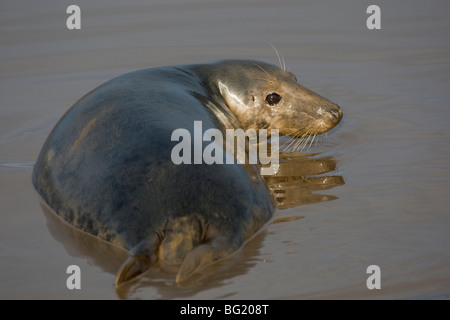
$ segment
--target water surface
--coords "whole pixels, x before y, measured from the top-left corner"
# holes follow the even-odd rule
[[[0,3],[0,280],[0,299],[76,299],[80,298],[115,299],[114,267],[121,260],[103,256],[101,249],[83,239],[77,249],[64,241],[71,231],[45,215],[30,181],[31,171],[44,140],[57,121],[72,104],[90,90],[115,76],[138,69],[165,65],[202,62],[227,58],[249,58],[279,64],[271,43],[282,53],[289,70],[297,75],[300,83],[341,105],[344,111],[344,119],[340,126],[308,152],[319,152],[330,170],[315,177],[316,188],[290,191],[293,202],[276,211],[273,221],[231,258],[211,268],[210,276],[189,287],[176,287],[172,275],[156,270],[130,288],[128,298],[169,299],[375,298],[450,298],[450,286],[450,72],[449,5],[447,1],[376,1],[382,10],[381,30],[368,30],[366,25],[368,1],[191,1],[110,1],[106,2],[76,1],[82,11],[82,30],[67,30],[66,25],[68,1],[35,1],[26,3],[5,0]],[[66,268],[73,264],[80,266],[82,273],[82,290],[68,290]],[[374,264],[381,268],[381,290],[368,290],[366,268]],[[334,177],[336,183],[322,189],[324,177]]]

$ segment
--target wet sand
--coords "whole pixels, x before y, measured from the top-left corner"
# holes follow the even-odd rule
[[[330,171],[318,177],[341,177],[342,183],[304,193],[292,190],[289,205],[276,211],[273,221],[231,258],[210,268],[209,276],[188,287],[176,287],[172,273],[154,270],[131,288],[126,298],[163,299],[450,299],[450,92],[450,51],[448,3],[444,1],[377,1],[382,11],[381,30],[368,30],[366,9],[370,2],[322,1],[237,2],[215,1],[208,2],[154,1],[101,2],[77,1],[82,11],[81,30],[67,30],[66,25],[68,1],[34,1],[28,4],[6,0],[0,3],[0,269],[0,299],[117,299],[114,287],[115,270],[124,253],[115,252],[107,256],[95,240],[75,234],[58,220],[46,215],[31,184],[32,168],[42,145],[55,123],[73,103],[93,88],[118,75],[139,69],[165,65],[202,62],[227,58],[249,58],[279,64],[271,44],[275,45],[285,58],[288,69],[297,75],[300,83],[341,105],[345,113],[342,124],[308,152],[320,152],[322,157],[331,161]],[[81,267],[81,290],[68,290],[66,268],[73,263]],[[381,290],[367,290],[368,265],[378,265],[381,270]]]

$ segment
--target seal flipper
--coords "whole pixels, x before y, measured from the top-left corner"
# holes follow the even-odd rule
[[[121,267],[121,268],[115,279],[115,287],[118,288],[122,284],[131,280],[132,280],[149,269],[152,264],[152,258],[146,255],[135,255],[129,257]]]
[[[176,283],[180,283],[185,281],[193,275],[200,271],[209,265],[231,254],[236,251],[239,246],[235,246],[231,245],[227,238],[222,237],[217,239],[210,243],[205,243],[198,246],[188,253],[185,258],[178,272],[176,279]]]
[[[132,254],[130,256],[122,265],[116,277],[115,281],[115,285],[116,289],[120,287],[123,284],[132,280],[136,278],[147,271],[151,266],[155,264],[157,258],[156,254],[160,241],[158,236],[154,237],[153,241],[147,241],[140,244],[132,250]]]

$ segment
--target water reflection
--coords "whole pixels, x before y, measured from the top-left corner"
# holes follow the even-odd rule
[[[169,271],[156,268],[152,268],[142,276],[138,282],[133,282],[120,288],[120,290],[116,292],[118,297],[122,299],[155,299],[155,296],[160,299],[180,299],[192,297],[197,293],[220,287],[227,284],[228,280],[245,274],[256,265],[264,262],[260,256],[260,252],[265,238],[269,232],[265,230],[258,234],[242,247],[242,249],[229,257],[204,269],[201,273],[194,276],[185,284],[179,285],[175,283],[176,270]],[[226,292],[223,296],[213,297],[216,299],[232,298],[238,292]],[[156,290],[157,294],[149,291],[149,288]]]
[[[89,264],[97,266],[107,273],[115,274],[118,272],[121,265],[129,255],[126,251],[100,239],[74,228],[59,217],[48,205],[41,201],[40,205],[41,207],[47,222],[47,227],[52,237],[57,241],[63,245],[68,254],[75,258],[81,258],[86,259]]]
[[[328,156],[322,157],[318,154],[280,154],[280,165],[279,170],[276,175],[263,177],[265,180],[274,200],[274,203],[278,209],[283,209],[290,208],[302,205],[337,199],[337,196],[312,193],[315,191],[328,190],[334,187],[343,185],[345,182],[341,176],[333,175],[329,174],[336,170],[336,162],[332,157]]]
[[[158,298],[163,299],[186,298],[198,292],[221,286],[227,280],[246,273],[261,260],[258,256],[267,231],[265,230],[259,233],[240,250],[230,257],[206,268],[202,274],[193,277],[184,285],[180,286],[175,283],[177,269],[172,270],[168,269],[151,268],[136,281],[125,284],[116,292],[118,299],[129,299],[142,298],[155,299],[155,295],[147,291],[149,287],[155,288]],[[52,237],[63,245],[68,254],[73,257],[86,259],[88,264],[96,266],[105,272],[116,275],[122,264],[128,257],[128,252],[86,233],[79,231],[58,217],[45,203],[41,202],[40,204],[47,221],[47,227]],[[104,286],[112,289],[113,283]]]

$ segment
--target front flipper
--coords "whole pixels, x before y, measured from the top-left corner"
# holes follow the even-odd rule
[[[209,265],[231,254],[239,248],[239,245],[232,245],[228,239],[224,238],[218,238],[212,242],[199,245],[187,254],[178,272],[176,279],[176,283],[180,283],[185,281],[193,275],[199,272]]]

